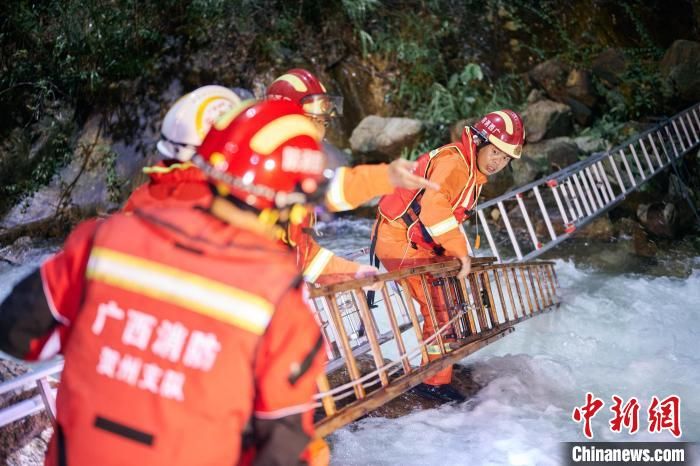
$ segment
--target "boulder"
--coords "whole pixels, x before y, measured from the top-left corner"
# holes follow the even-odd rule
[[[532,89],[528,95],[527,100],[526,100],[528,104],[532,104],[541,100],[546,100],[547,98],[546,93],[543,91],[539,89]]]
[[[592,73],[602,81],[607,87],[612,88],[621,82],[622,76],[626,71],[628,66],[628,61],[621,49],[615,49],[611,48],[600,53],[597,57],[593,59],[591,67]]]
[[[535,143],[526,144],[523,148],[523,155],[533,160],[537,160],[544,170],[555,171],[577,162],[581,153],[578,147],[572,139],[567,137],[561,137],[545,140]]]
[[[453,142],[461,142],[461,138],[465,127],[466,126],[472,125],[478,121],[478,117],[470,117],[470,118],[459,120],[450,126],[450,140]]]
[[[489,177],[488,182],[484,186],[481,193],[480,200],[483,201],[499,196],[503,194],[515,185],[514,171],[510,168],[506,168],[498,173]],[[520,161],[512,161],[516,164]]]
[[[589,109],[594,107],[597,100],[597,96],[594,89],[590,72],[578,69],[573,69],[569,74],[566,83],[566,91],[567,95],[589,108]]]
[[[534,158],[523,153],[520,159],[512,163],[512,168],[513,184],[516,186],[520,186],[531,182],[545,175],[546,173],[546,160],[542,157]]]
[[[676,237],[678,232],[679,226],[678,218],[675,205],[671,203],[656,202],[651,204],[639,204],[637,211],[637,217],[644,228],[649,232],[658,237],[667,238],[671,239]]]
[[[14,207],[0,219],[0,242],[6,242],[28,233],[37,234],[42,233],[63,234],[73,221],[100,213],[104,214],[117,209],[134,186],[142,182],[141,168],[146,164],[155,160],[154,151],[150,151],[154,159],[144,158],[138,144],[142,144],[144,140],[156,140],[156,135],[148,131],[143,132],[143,139],[129,143],[121,141],[115,142],[112,137],[103,132],[104,123],[102,115],[96,114],[88,119],[75,145],[76,149],[69,164],[59,171],[48,184]]]
[[[565,105],[569,106],[571,110],[572,116],[575,122],[582,126],[589,126],[593,123],[594,115],[593,110],[577,100],[570,97],[566,96],[561,100]]]
[[[594,219],[594,220],[584,227],[576,232],[576,237],[583,238],[602,241],[611,241],[614,237],[614,228],[610,219],[605,215],[604,215]]]
[[[612,147],[611,143],[600,137],[588,136],[581,136],[574,138],[574,142],[581,152],[588,155],[592,154],[592,153],[604,151]]]
[[[534,143],[546,138],[550,138],[569,135],[573,129],[571,108],[561,103],[548,100],[541,100],[529,105],[522,114],[527,141]]]
[[[694,103],[700,99],[700,42],[685,40],[676,40],[666,52],[660,63],[660,70],[662,74],[668,81],[680,99],[686,102],[690,102]]]
[[[343,126],[348,135],[365,117],[372,115],[385,116],[391,115],[391,107],[384,99],[390,89],[388,84],[373,69],[353,57],[340,63],[332,72],[332,76],[338,84],[338,93],[343,96]]]
[[[353,131],[349,141],[356,161],[389,161],[399,156],[403,149],[409,149],[417,142],[423,130],[423,125],[421,121],[407,118],[386,118],[372,115],[363,119]]]
[[[537,65],[529,72],[529,76],[532,81],[543,90],[552,98],[557,98],[565,93],[567,80],[569,73],[568,67],[562,62],[556,58],[553,58]]]

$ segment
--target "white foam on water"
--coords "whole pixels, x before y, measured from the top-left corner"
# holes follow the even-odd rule
[[[584,440],[582,426],[571,419],[573,407],[584,405],[587,390],[602,399],[606,405],[592,421],[595,441],[671,441],[675,439],[667,432],[651,434],[647,432],[647,409],[652,396],[663,398],[674,393],[681,397],[681,423],[684,441],[700,441],[700,335],[700,270],[696,269],[688,279],[656,278],[632,274],[617,276],[578,268],[571,262],[557,261],[556,268],[561,284],[562,307],[517,325],[514,333],[462,361],[472,369],[473,377],[482,387],[475,397],[461,405],[414,412],[398,419],[368,418],[335,433],[332,437],[334,465],[383,465],[482,464],[555,465],[563,462],[560,442]],[[634,395],[640,402],[640,431],[632,436],[625,433],[612,433],[609,428],[613,393],[627,400]]]

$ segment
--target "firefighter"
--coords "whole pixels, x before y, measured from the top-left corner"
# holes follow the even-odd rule
[[[458,276],[464,277],[469,273],[471,261],[468,252],[469,246],[461,225],[476,208],[480,192],[488,177],[499,172],[513,160],[520,158],[524,136],[524,131],[521,117],[511,110],[502,110],[487,114],[472,126],[465,126],[460,142],[451,143],[418,157],[418,173],[442,186],[438,191],[427,191],[416,189],[398,189],[380,199],[378,207],[378,219],[374,229],[373,250],[387,270],[392,271],[402,267],[429,263],[439,256],[457,257],[463,264]],[[417,390],[419,394],[444,401],[463,401],[464,397],[451,386],[452,366],[425,380]],[[423,316],[423,339],[435,334],[435,327],[428,311],[427,300],[419,278],[408,279],[411,295],[420,302]],[[430,287],[430,297],[435,307],[438,328],[444,326],[450,318],[438,287]],[[455,347],[453,330],[449,327],[442,333],[447,351]],[[427,347],[429,359],[440,358],[440,352],[437,341]]]
[[[327,464],[328,452],[322,441],[313,441],[312,397],[325,360],[319,329],[303,301],[295,255],[277,236],[298,206],[322,199],[327,180],[318,132],[296,105],[280,100],[247,105],[244,112],[230,111],[209,132],[194,158],[207,176],[213,194],[205,204],[142,206],[133,211],[82,223],[69,236],[63,249],[20,282],[0,305],[0,349],[16,357],[32,360],[45,359],[61,351],[66,359],[57,400],[57,425],[47,453],[47,465],[206,465],[239,464],[243,447],[251,454],[245,460],[257,465]]]
[[[149,178],[149,182],[138,187],[134,190],[124,206],[125,211],[131,211],[138,207],[154,204],[192,204],[208,198],[210,193],[204,174],[191,163],[191,159],[214,122],[223,114],[240,104],[241,100],[238,95],[226,87],[215,85],[207,85],[190,92],[177,101],[166,114],[161,127],[161,137],[157,144],[157,149],[163,160],[151,167],[146,167],[142,170]]]
[[[328,193],[326,205],[333,211],[349,210],[373,197],[393,192],[395,186],[405,183],[424,183],[426,179],[410,174],[415,167],[409,162],[398,158],[392,164],[362,165],[351,168],[342,167],[337,170],[336,182],[332,184]],[[343,101],[342,97],[331,94],[314,74],[304,69],[297,68],[288,71],[274,81],[266,90],[266,98],[289,100],[299,104],[310,121],[314,123],[321,134],[325,136],[326,129],[334,118],[342,115]],[[313,212],[308,212],[299,223],[291,226],[288,235],[288,241],[297,247],[306,280],[312,282],[320,281],[328,283],[351,277],[359,277],[377,273],[378,269],[371,265],[360,264],[337,256],[329,250],[320,246],[313,238],[313,228],[316,219]],[[432,184],[426,184],[421,187],[438,188]],[[396,176],[403,176],[405,180],[391,179]]]

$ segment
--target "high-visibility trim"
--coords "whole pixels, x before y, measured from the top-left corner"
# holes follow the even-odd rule
[[[336,212],[350,210],[354,208],[346,199],[344,191],[345,175],[347,168],[345,167],[339,167],[336,171],[334,176],[329,185],[326,196],[326,203],[331,210]]]
[[[164,174],[172,172],[178,170],[185,170],[195,166],[192,163],[188,162],[178,163],[172,164],[168,166],[158,166],[144,167],[141,171],[145,174]]]
[[[441,353],[439,345],[426,345],[426,348],[428,355],[440,355],[443,353]],[[453,351],[453,349],[450,344],[449,342],[445,343],[444,342],[445,353],[449,353],[449,352]]]
[[[306,281],[311,282],[315,282],[322,273],[334,255],[329,249],[321,248],[314,257],[304,271],[303,275]]]
[[[431,226],[426,226],[426,228],[432,237],[436,237],[444,234],[450,231],[459,227],[459,224],[454,216],[450,216],[450,217]]]
[[[192,311],[241,328],[257,335],[263,334],[273,314],[274,306],[269,302],[258,296],[214,280],[145,259],[101,247],[94,247],[91,252],[86,274],[89,279],[97,281],[132,292],[187,308]]]
[[[284,81],[288,83],[293,87],[295,91],[300,92],[304,92],[308,90],[308,88],[304,82],[297,76],[293,74],[284,74],[275,80],[275,82],[280,81]],[[325,93],[325,88],[324,91]]]
[[[321,140],[319,131],[310,120],[306,116],[299,114],[290,114],[275,119],[264,126],[250,139],[250,148],[255,152],[262,155],[269,155],[284,143],[294,138],[301,136],[307,136],[317,141]]]

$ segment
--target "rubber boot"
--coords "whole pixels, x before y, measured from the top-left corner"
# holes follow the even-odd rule
[[[443,403],[448,403],[452,402],[461,403],[466,401],[466,397],[450,384],[436,385],[432,385],[421,383],[413,389],[414,394],[426,399]]]

